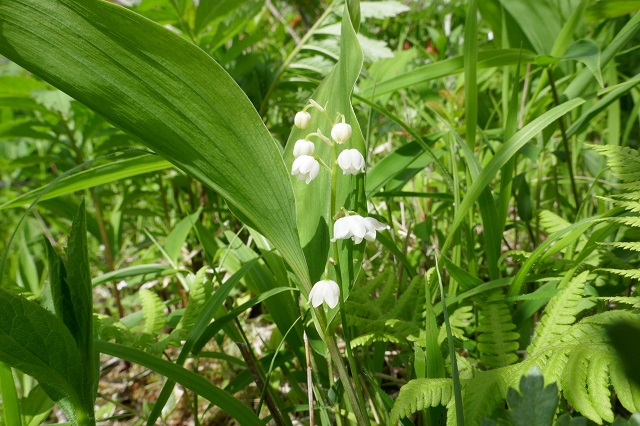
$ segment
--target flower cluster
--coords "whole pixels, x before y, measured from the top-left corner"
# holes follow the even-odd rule
[[[305,138],[297,141],[294,146],[293,153],[295,159],[292,166],[292,175],[297,177],[298,181],[304,181],[308,184],[317,177],[320,167],[320,160],[314,156],[315,150],[315,145],[308,139],[312,137],[316,137],[331,146],[344,144],[351,138],[352,132],[352,127],[345,120],[344,115],[338,114],[339,119],[337,123],[332,123],[331,135],[331,139],[323,135],[319,128],[317,132],[308,134]],[[342,169],[343,174],[349,174],[354,175],[365,172],[365,160],[363,154],[356,149],[344,149],[339,155],[337,159],[338,166]],[[294,118],[294,123],[296,127],[303,130],[309,127],[312,121],[312,115],[306,110],[313,108],[326,115],[330,122],[331,121],[325,108],[314,101],[310,100],[308,105],[301,111],[297,112]]]

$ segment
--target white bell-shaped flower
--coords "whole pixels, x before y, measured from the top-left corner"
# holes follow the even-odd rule
[[[331,241],[333,242],[339,239],[352,239],[356,244],[360,243],[367,233],[367,229],[363,217],[359,215],[352,215],[339,218],[334,224],[334,237]]]
[[[294,118],[294,124],[297,128],[302,129],[306,129],[309,125],[312,119],[311,114],[305,111],[299,111],[301,112],[297,112]]]
[[[352,132],[352,129],[350,125],[346,123],[339,123],[334,125],[331,131],[331,137],[336,143],[341,144],[347,142],[351,136]]]
[[[321,280],[315,284],[309,294],[309,302],[314,307],[319,307],[324,301],[330,308],[334,308],[338,305],[340,294],[340,290],[338,284],[332,280]]]
[[[320,165],[316,159],[311,156],[307,155],[301,155],[295,159],[292,165],[292,175],[296,176],[299,181],[305,180],[308,185],[312,180],[316,178],[319,172]]]
[[[334,224],[334,238],[330,241],[334,242],[339,239],[352,239],[357,244],[361,243],[363,239],[370,241],[376,240],[376,231],[379,231],[389,229],[389,226],[381,223],[375,219],[370,217],[365,218],[359,215],[351,215],[338,219]]]
[[[344,149],[339,155],[337,159],[338,164],[341,168],[343,170],[343,174],[350,174],[355,175],[359,173],[363,173],[365,168],[365,160],[362,154],[356,149]]]
[[[313,156],[315,149],[313,142],[307,140],[301,139],[302,140],[297,140],[294,146],[293,155],[296,159],[302,155]]]

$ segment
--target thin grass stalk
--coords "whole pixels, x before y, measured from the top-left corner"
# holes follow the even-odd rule
[[[573,160],[565,125],[563,116],[558,119],[559,126],[561,133],[565,153],[566,161],[569,173],[571,188],[574,200],[576,212],[579,208],[581,203],[576,184],[574,175]],[[560,99],[556,88],[554,79],[551,68],[547,68],[547,72],[551,89],[553,96],[554,102],[556,106],[560,105]]]

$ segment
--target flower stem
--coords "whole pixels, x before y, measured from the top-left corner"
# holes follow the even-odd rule
[[[357,390],[361,388],[358,372],[357,365],[351,349],[349,331],[346,319],[345,306],[346,292],[344,291],[345,287],[342,282],[342,278],[339,266],[339,257],[338,242],[333,242],[334,252],[334,258],[336,262],[336,278],[341,288],[339,300],[339,307],[343,331],[343,336],[345,343],[345,350],[351,371],[353,380],[354,388],[348,379],[348,375],[345,369],[344,373],[347,377],[347,379],[340,377],[344,385],[351,404],[359,424],[369,424],[369,420],[365,418],[366,412],[363,399]],[[338,174],[337,155],[337,144],[333,144],[332,149],[331,197],[330,213],[333,222],[336,213],[337,185]],[[337,369],[340,376],[340,368],[344,369],[343,365]],[[353,393],[353,395],[349,395],[349,391]],[[348,287],[349,283],[345,286]]]

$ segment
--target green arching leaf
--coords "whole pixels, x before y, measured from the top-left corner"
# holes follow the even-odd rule
[[[435,79],[464,72],[464,60],[463,56],[458,56],[453,58],[447,59],[423,66],[381,82],[376,83],[375,87],[371,87],[359,94],[363,98],[368,99],[426,82]],[[495,50],[484,50],[478,52],[478,69],[498,67],[517,64],[519,62],[522,64],[535,63],[537,57],[535,53],[529,51],[518,49],[497,49]]]
[[[3,23],[0,47],[1,53],[97,112],[122,129],[138,137],[149,147],[195,178],[215,189],[253,223],[278,249],[306,288],[310,287],[307,267],[296,231],[295,201],[287,170],[276,144],[248,99],[228,74],[200,49],[168,30],[121,7],[97,0],[44,0],[30,5],[18,0],[9,0],[0,4],[0,18]]]
[[[142,153],[126,159],[113,161],[107,164],[102,164],[63,178],[51,186],[48,185],[28,192],[1,205],[0,210],[28,204],[34,201],[44,190],[48,191],[39,199],[42,201],[100,185],[114,182],[131,177],[151,172],[170,168],[172,164],[156,155]]]
[[[197,221],[201,213],[201,207],[196,212],[189,215],[176,224],[172,231],[168,235],[164,245],[164,249],[169,259],[174,262],[179,261],[180,252],[192,228]]]
[[[0,395],[2,398],[2,417],[4,421],[3,426],[22,426],[21,417],[21,405],[18,396],[11,368],[3,363],[0,362]]]
[[[568,48],[563,57],[565,59],[572,59],[581,62],[591,71],[598,82],[601,88],[604,88],[604,83],[600,63],[600,49],[596,43],[591,40],[582,39],[576,42]]]
[[[348,18],[349,12],[345,6],[341,28],[339,61],[331,72],[312,94],[311,99],[326,107],[330,117],[333,121],[338,113],[343,114],[352,128],[352,135],[348,142],[337,147],[339,151],[347,148],[357,149],[366,156],[364,139],[351,104],[351,95],[363,63],[363,56],[357,36]],[[331,175],[322,167],[317,177],[308,184],[292,179],[295,190],[298,210],[298,233],[306,255],[312,281],[317,281],[325,269],[332,231],[331,206]],[[363,175],[344,175],[339,171],[337,181],[336,209],[343,207],[363,213],[364,207]],[[293,160],[293,149],[296,141],[305,138],[310,133],[320,129],[325,136],[331,136],[331,125],[325,115],[315,109],[310,109],[312,120],[306,131],[294,127],[289,137],[284,154],[284,158],[290,171]],[[315,145],[315,155],[320,157],[330,168],[332,163],[332,149],[317,138],[312,138]]]
[[[251,410],[232,395],[222,390],[203,377],[180,366],[173,363],[156,357],[139,350],[116,344],[96,340],[95,346],[100,352],[141,365],[167,377],[171,381],[177,382],[213,403],[232,416],[242,425],[253,426],[260,426],[265,425]]]

